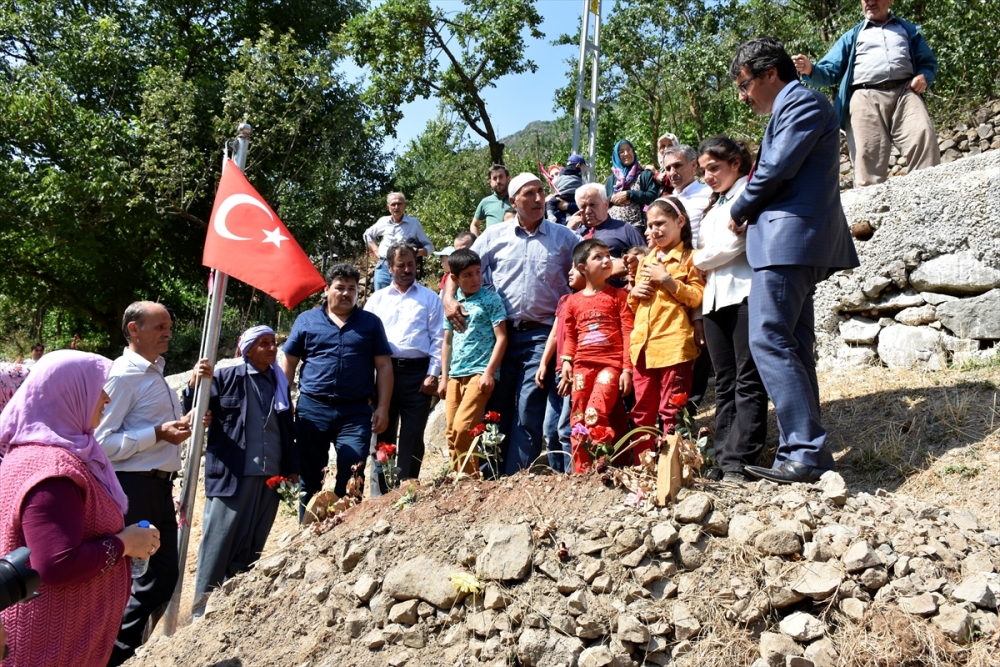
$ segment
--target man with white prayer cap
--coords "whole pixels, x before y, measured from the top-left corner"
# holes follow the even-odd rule
[[[473,244],[472,249],[481,257],[484,286],[496,290],[506,309],[508,344],[501,366],[500,377],[486,410],[500,412],[500,431],[508,435],[501,444],[503,463],[494,473],[510,475],[529,466],[541,454],[546,397],[554,375],[552,363],[538,376],[547,339],[552,328],[559,299],[568,292],[567,276],[572,264],[572,252],[579,240],[573,231],[545,219],[545,196],[540,178],[526,171],[512,178],[507,189],[517,214],[512,223],[490,226]],[[464,308],[455,298],[457,283],[451,278],[443,293],[445,314],[456,331],[463,331],[466,325]]]
[[[243,363],[213,370],[204,360],[196,365],[184,394],[185,409],[192,407],[196,378],[213,376],[209,407],[212,415],[205,457],[205,481],[206,497],[195,587],[195,616],[202,616],[210,593],[227,579],[246,569],[260,557],[279,507],[278,480],[268,483],[274,477],[285,477],[291,485],[298,482],[299,461],[288,380],[276,362],[277,348],[274,331],[268,326],[255,326],[244,332],[237,343]]]

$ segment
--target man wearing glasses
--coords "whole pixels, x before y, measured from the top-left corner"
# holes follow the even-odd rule
[[[794,63],[778,39],[762,38],[741,44],[730,68],[740,99],[760,115],[770,114],[751,181],[731,207],[730,229],[735,233],[747,233],[747,258],[754,271],[748,305],[751,352],[776,412],[781,433],[773,467],[746,466],[746,473],[780,483],[813,482],[835,465],[825,441],[827,433],[820,423],[819,394],[814,357],[815,342],[813,300],[814,286],[838,270],[860,266],[841,203],[839,192],[839,120],[830,102],[820,93],[800,84]]]
[[[374,292],[391,284],[391,278],[386,262],[386,252],[389,247],[397,243],[406,243],[413,246],[417,257],[423,257],[433,252],[434,247],[416,218],[405,215],[407,202],[405,196],[400,192],[392,192],[387,197],[387,207],[390,214],[382,217],[364,232],[363,238],[369,250],[378,257],[374,278]]]

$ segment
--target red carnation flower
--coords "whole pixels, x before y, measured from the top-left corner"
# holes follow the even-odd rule
[[[484,422],[489,423],[498,423],[500,419],[500,414],[495,411],[490,411],[485,414]]]
[[[485,432],[485,424],[479,424],[470,430],[470,436],[474,438],[478,437]]]
[[[684,408],[688,401],[688,393],[680,393],[674,395],[669,399],[672,405],[679,408]]]
[[[598,425],[590,428],[590,436],[593,442],[601,444],[610,442],[614,437],[614,430],[608,427]]]
[[[289,480],[282,476],[278,475],[269,478],[266,482],[266,485],[273,490],[277,489],[282,483]]]

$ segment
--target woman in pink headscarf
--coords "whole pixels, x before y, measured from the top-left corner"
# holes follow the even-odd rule
[[[40,576],[39,596],[8,608],[2,613],[10,651],[2,667],[61,665],[105,667],[131,590],[129,557],[148,558],[159,547],[159,533],[155,528],[123,527],[123,515],[128,504],[112,466],[92,434],[109,399],[103,388],[111,361],[93,354],[63,349],[42,358],[0,415],[0,455],[5,456],[0,471],[0,553],[5,554],[23,545],[31,549],[30,565]]]

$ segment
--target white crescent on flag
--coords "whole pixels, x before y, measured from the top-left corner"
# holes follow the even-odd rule
[[[257,199],[250,195],[242,193],[238,193],[229,196],[221,204],[216,212],[214,223],[214,230],[218,235],[231,240],[239,241],[252,240],[250,237],[239,237],[232,233],[226,226],[226,218],[229,212],[236,206],[246,204],[255,206],[263,210],[273,221],[273,217],[269,210]]]

